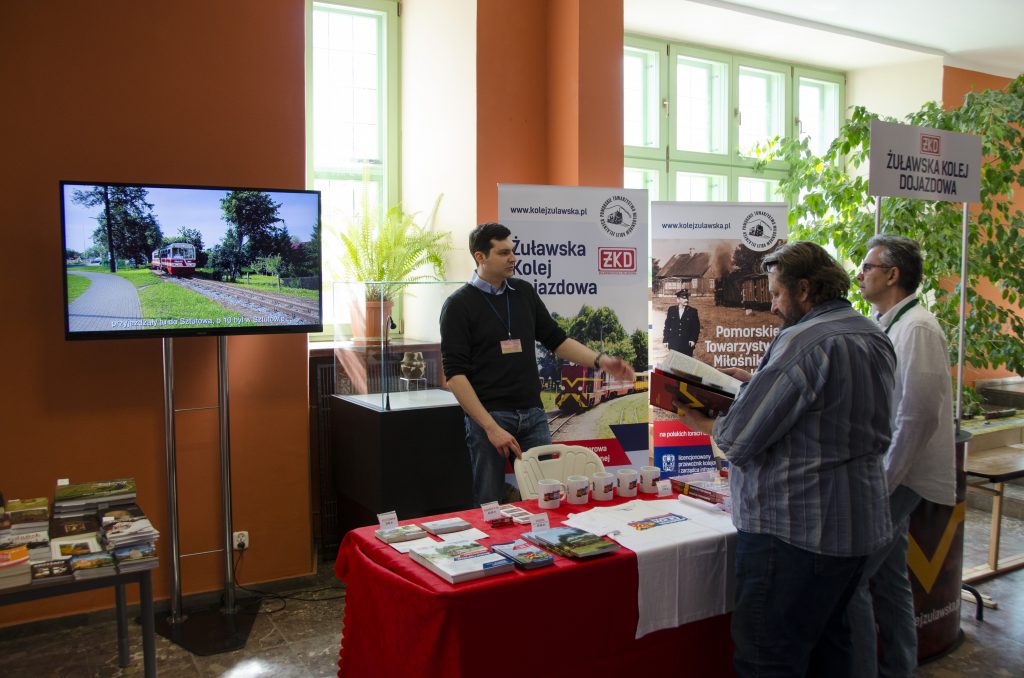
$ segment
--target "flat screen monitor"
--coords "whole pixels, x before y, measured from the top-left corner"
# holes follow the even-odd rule
[[[60,183],[65,334],[67,339],[192,336],[271,333],[305,333],[322,331],[320,232],[320,195],[318,191],[230,187],[184,186],[64,181]]]

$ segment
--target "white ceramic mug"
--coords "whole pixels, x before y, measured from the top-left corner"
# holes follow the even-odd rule
[[[537,482],[538,502],[538,507],[546,510],[559,508],[561,500],[566,496],[564,485],[560,481],[553,479],[542,479]]]
[[[621,497],[632,497],[636,496],[639,476],[635,469],[629,468],[620,470],[617,475],[618,479],[618,495]]]
[[[642,466],[640,469],[640,491],[644,493],[654,493],[658,490],[656,484],[660,476],[660,469],[653,466]]]
[[[587,504],[589,499],[590,479],[583,475],[569,475],[566,480],[566,485],[567,503],[576,505]]]
[[[615,477],[613,474],[603,471],[593,473],[593,498],[597,501],[608,501],[612,499],[615,482]]]

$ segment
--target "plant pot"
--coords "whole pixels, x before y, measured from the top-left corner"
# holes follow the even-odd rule
[[[362,305],[355,303],[350,306],[353,342],[358,344],[387,343],[391,318],[394,302],[389,300],[383,301],[366,301]]]

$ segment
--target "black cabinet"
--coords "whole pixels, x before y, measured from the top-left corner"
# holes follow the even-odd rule
[[[332,464],[335,488],[338,496],[339,529],[342,533],[359,526],[374,524],[378,513],[395,510],[400,520],[469,508],[472,503],[471,472],[464,431],[463,412],[449,392],[440,388],[423,391],[391,394],[382,407],[381,395],[335,395],[330,398]]]

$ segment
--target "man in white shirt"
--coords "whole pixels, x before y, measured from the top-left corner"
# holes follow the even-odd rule
[[[905,237],[882,235],[872,238],[857,278],[863,297],[874,305],[877,320],[892,342],[897,358],[891,442],[884,460],[894,534],[893,540],[869,558],[860,584],[847,609],[853,633],[856,662],[853,676],[911,676],[917,665],[917,637],[912,593],[907,566],[909,517],[921,499],[948,506],[955,505],[955,438],[947,341],[934,316],[920,302],[915,294],[922,276],[922,259],[918,243]],[[881,651],[876,650],[876,624]]]

